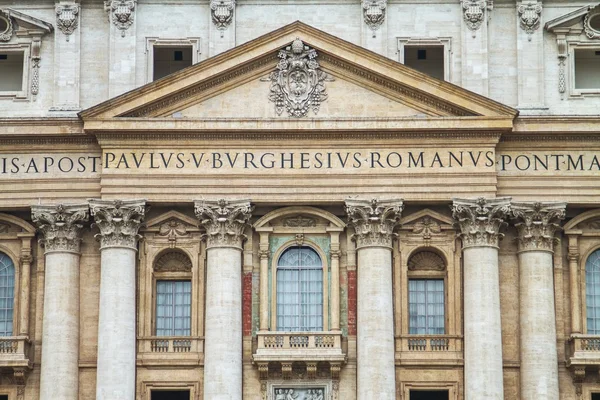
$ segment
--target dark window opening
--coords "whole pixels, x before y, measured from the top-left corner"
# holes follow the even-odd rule
[[[0,395],[0,400],[9,400],[9,399],[8,395]]]
[[[192,46],[171,47],[159,46],[154,46],[153,71],[153,80],[156,80],[175,72],[188,67],[192,65]]]
[[[596,54],[597,49],[575,49],[574,55],[575,57],[575,89],[600,89],[600,58]]]
[[[153,390],[151,393],[151,400],[190,400],[190,390]]]
[[[15,52],[13,53],[6,53],[1,55],[0,60],[0,91],[18,92],[22,90],[23,82],[24,60],[24,52]]]
[[[8,55],[6,54],[0,54],[0,60],[6,60],[8,59]]]
[[[448,390],[410,390],[410,400],[449,400],[449,394]]]
[[[600,400],[600,393],[592,393],[591,396],[591,400]]]
[[[445,66],[444,57],[444,46],[422,46],[406,45],[404,48],[404,64],[414,69],[427,74],[435,78],[442,80],[444,79],[444,70]]]

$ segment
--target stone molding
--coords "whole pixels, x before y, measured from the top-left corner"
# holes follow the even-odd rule
[[[531,35],[539,28],[541,20],[542,8],[543,10],[542,3],[537,0],[522,0],[517,6],[517,10],[519,17],[520,26],[528,35],[528,40],[531,41]]]
[[[2,32],[0,32],[0,41],[3,42],[7,42],[11,40],[13,33],[13,24],[11,18],[7,15],[0,11],[0,19],[4,20],[6,25],[6,29]]]
[[[82,235],[83,224],[89,220],[89,208],[88,204],[77,204],[67,205],[60,204],[56,205],[34,205],[31,207],[32,211],[32,220],[44,237],[41,241],[45,249],[45,254],[56,252],[66,252],[79,253],[82,239]]]
[[[477,199],[453,199],[452,211],[453,217],[461,232],[459,234],[463,242],[463,249],[470,247],[498,247],[498,242],[504,235],[499,230],[508,223],[504,222],[511,210],[510,197],[487,199],[482,197]]]
[[[98,227],[100,231],[95,237],[100,239],[101,244],[100,249],[119,247],[137,250],[137,241],[141,237],[138,232],[145,215],[145,200],[90,200],[91,215],[94,216],[95,221],[94,225]]]
[[[398,224],[404,207],[402,199],[382,200],[373,199],[371,200],[347,199],[345,202],[345,208],[348,219],[348,225],[353,227],[355,231],[353,238],[356,242],[357,249],[364,247],[392,247],[393,231]]]
[[[243,242],[246,238],[244,232],[249,223],[253,209],[254,209],[249,200],[240,200],[228,201],[224,199],[214,201],[195,201],[195,213],[201,224],[206,230],[205,238],[207,242],[207,248],[222,247],[233,247],[241,250]]]
[[[121,32],[121,36],[124,37],[126,32],[133,23],[134,22],[135,14],[136,0],[106,0],[104,3],[104,7],[107,12],[109,12],[109,19]]]
[[[363,0],[362,3],[363,14],[364,20],[367,26],[371,29],[373,33],[373,37],[376,37],[376,32],[385,20],[387,4],[387,0]]]
[[[591,8],[584,18],[584,29],[586,36],[590,39],[600,39],[600,31],[592,27],[591,22],[592,19],[600,18],[600,5],[596,5],[595,7]]]
[[[62,33],[66,36],[66,41],[69,41],[70,35],[78,28],[79,22],[79,13],[80,9],[78,4],[57,4],[56,7],[56,20],[57,26]]]
[[[212,20],[217,28],[221,33],[221,37],[224,37],[224,32],[232,22],[235,10],[236,2],[235,0],[210,0],[210,7]]]
[[[511,207],[511,214],[515,221],[515,226],[518,232],[518,242],[519,252],[530,251],[544,251],[553,252],[554,243],[556,242],[555,233],[561,229],[559,221],[565,218],[566,214],[566,203],[548,203],[540,202],[528,203],[514,202]]]

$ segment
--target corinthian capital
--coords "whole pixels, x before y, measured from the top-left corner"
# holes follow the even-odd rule
[[[393,200],[367,200],[349,199],[345,201],[345,207],[348,218],[348,224],[355,229],[355,233],[354,238],[357,244],[357,248],[378,246],[391,247],[394,228],[398,225],[403,207],[403,203],[401,199]]]
[[[537,202],[533,203],[512,203],[512,215],[515,220],[515,226],[518,232],[519,252],[532,250],[543,251],[548,251],[552,252],[555,241],[555,233],[561,229],[559,223],[565,216],[566,203],[549,203]]]
[[[137,242],[140,236],[138,233],[139,228],[145,216],[145,200],[129,200],[123,201],[91,200],[90,205],[91,213],[95,220],[95,226],[99,227],[100,233],[95,236],[100,239],[101,249],[112,247],[123,247],[137,250]]]
[[[32,220],[44,237],[42,241],[45,248],[45,253],[56,252],[73,252],[78,253],[80,249],[82,223],[87,222],[89,218],[89,208],[87,204],[64,205],[60,204],[47,206],[37,205],[32,206]]]
[[[483,246],[498,247],[499,239],[504,235],[499,231],[503,226],[508,224],[504,221],[510,212],[510,198],[487,199],[483,198],[475,199],[453,199],[453,204],[452,209],[454,218],[461,231],[459,234],[463,241],[463,248],[478,246]]]
[[[206,230],[207,247],[231,247],[242,248],[242,243],[246,237],[244,231],[247,225],[254,207],[251,205],[249,200],[243,200],[227,201],[223,199],[216,201],[195,201],[195,213],[201,224]]]

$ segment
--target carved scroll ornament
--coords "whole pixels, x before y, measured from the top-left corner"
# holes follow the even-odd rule
[[[227,201],[222,199],[217,201],[197,201],[195,204],[195,213],[201,224],[206,230],[207,247],[234,247],[241,248],[243,240],[247,237],[244,232],[253,211],[253,207],[248,200]]]
[[[291,45],[280,51],[278,55],[280,59],[277,65],[276,70],[263,80],[271,82],[269,100],[275,103],[275,108],[277,115],[281,115],[284,109],[287,110],[289,117],[303,117],[307,115],[310,108],[317,114],[323,101],[327,98],[325,82],[334,80],[328,74],[321,70],[317,59],[317,51],[309,48],[298,37]]]
[[[499,239],[504,236],[499,230],[506,225],[505,219],[509,214],[511,209],[510,204],[510,198],[504,198],[490,199],[480,198],[478,199],[454,199],[452,208],[453,216],[461,232],[459,235],[463,241],[463,248],[478,246],[483,246],[498,247]]]
[[[45,253],[54,252],[73,252],[78,253],[80,250],[81,236],[81,232],[83,228],[83,223],[88,221],[89,217],[89,208],[87,204],[67,205],[58,204],[60,205],[46,206],[36,205],[32,206],[32,221],[36,225],[43,236],[42,243],[45,249]]]
[[[565,214],[566,203],[545,203],[538,202],[534,203],[513,203],[512,208],[512,215],[516,220],[515,226],[518,232],[518,237],[519,251],[535,250],[548,251],[552,252],[556,240],[555,233],[560,230],[559,221],[565,218]]]
[[[100,239],[101,249],[111,247],[123,247],[137,250],[137,242],[140,237],[138,231],[141,225],[145,215],[145,200],[139,200],[119,201],[93,200],[90,203],[91,213],[95,219],[95,226],[99,227],[100,233],[95,236]]]

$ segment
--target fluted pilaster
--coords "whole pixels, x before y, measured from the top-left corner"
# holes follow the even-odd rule
[[[399,222],[403,206],[402,200],[368,200],[348,199],[345,203],[349,226],[354,228],[358,255],[357,308],[357,399],[366,399],[392,400],[396,398],[395,379],[395,353],[393,324],[392,255],[392,242],[395,228]]]
[[[78,399],[79,353],[79,281],[80,247],[83,224],[89,220],[89,209],[88,204],[60,205],[40,205],[32,206],[32,220],[42,234],[42,240],[45,250],[45,274],[43,320],[42,355],[40,393],[40,399],[45,400],[57,399],[72,400]],[[30,260],[26,260],[28,269]]]

